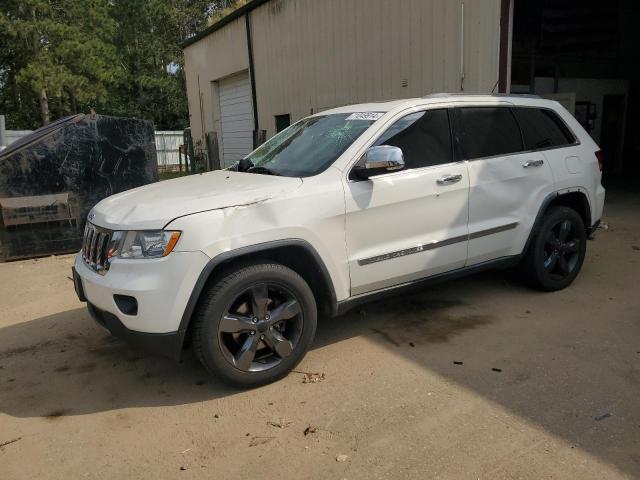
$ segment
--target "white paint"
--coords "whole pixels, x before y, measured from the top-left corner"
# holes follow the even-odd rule
[[[82,259],[80,253],[75,260],[75,269],[81,277],[85,295],[92,304],[105,311],[115,314],[129,329],[151,333],[166,333],[176,330],[194,285],[200,273],[210,259],[203,252],[177,252],[153,261],[139,260],[115,259],[106,275],[101,275],[91,269]],[[118,308],[114,300],[113,294],[133,295],[137,300],[139,314],[135,316],[125,315]]]
[[[568,173],[573,174],[578,174],[582,172],[581,162],[578,156],[569,156],[565,158],[565,163]]]
[[[95,215],[94,223],[114,229],[160,229],[177,217],[203,211],[233,206],[244,205],[280,195],[298,188],[303,182],[296,178],[249,174],[220,170],[210,172],[150,184],[110,196],[100,202],[92,211]]]
[[[358,260],[467,235],[469,177],[465,163],[457,163],[391,173],[375,177],[367,181],[352,182],[345,179],[346,225],[345,223],[348,261],[351,280],[351,294],[354,295],[462,267],[466,264],[467,240],[445,246],[366,265],[359,265]],[[463,181],[450,185],[438,185],[436,180],[446,175],[462,175]]]
[[[554,188],[554,181],[552,171],[543,152],[532,152],[468,161],[470,186],[469,195],[469,234],[513,223],[519,224],[515,228],[492,235],[484,236],[470,240],[467,265],[477,264],[498,257],[517,254],[521,251],[532,227],[540,206],[546,197]],[[523,168],[526,162],[543,161],[540,167]]]
[[[322,113],[358,113],[376,110],[385,112],[331,166],[318,175],[302,179],[226,171],[191,176],[137,188],[103,200],[93,210],[96,225],[110,229],[169,229],[183,232],[173,252],[160,260],[116,260],[104,277],[87,269],[82,261],[76,263],[91,302],[116,316],[130,329],[159,333],[177,330],[186,301],[207,259],[244,247],[278,240],[301,239],[317,252],[331,279],[337,300],[468,265],[522,252],[534,219],[546,195],[553,192],[582,191],[588,196],[592,223],[601,218],[605,194],[594,152],[599,148],[561,104],[543,99],[465,95],[410,99],[406,101],[343,107]],[[366,150],[397,119],[409,113],[430,108],[511,104],[554,109],[581,141],[568,147],[388,173],[366,181],[354,182],[348,179],[350,170]],[[135,318],[120,313],[113,302],[113,293],[135,295],[141,307]],[[356,260],[415,247],[416,253],[360,266]],[[477,232],[514,223],[517,228],[478,238],[471,238]],[[447,174],[462,175],[460,182],[440,187],[436,180]],[[565,157],[579,158],[581,172],[569,174]],[[425,248],[431,243],[463,237],[459,242],[433,249]],[[543,159],[539,168],[523,168],[525,162]]]

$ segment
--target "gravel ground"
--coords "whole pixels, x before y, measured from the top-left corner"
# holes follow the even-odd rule
[[[610,226],[589,243],[586,263],[576,282],[568,290],[547,294],[531,291],[517,283],[508,272],[490,272],[366,306],[341,317],[321,320],[316,344],[296,371],[278,383],[251,391],[232,390],[207,376],[189,352],[181,363],[150,357],[119,342],[93,323],[74,293],[70,277],[71,255],[0,264],[0,478],[251,478],[257,477],[362,479],[377,478],[585,478],[640,478],[640,194],[609,194],[604,219]]]

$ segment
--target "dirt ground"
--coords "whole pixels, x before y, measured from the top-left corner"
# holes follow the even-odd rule
[[[0,446],[0,479],[66,478],[333,478],[337,479],[402,478],[576,478],[585,479],[640,478],[640,194],[609,193],[604,219],[611,228],[598,231],[596,240],[589,243],[586,263],[576,282],[565,291],[543,294],[524,288],[506,272],[491,272],[369,305],[338,318],[321,320],[316,344],[296,371],[280,382],[252,391],[233,390],[208,377],[189,353],[181,363],[150,357],[113,339],[90,319],[84,306],[75,297],[70,277],[71,255],[0,264]],[[304,372],[319,373],[307,384]]]

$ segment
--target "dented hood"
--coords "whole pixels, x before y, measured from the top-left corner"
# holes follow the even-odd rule
[[[294,190],[302,184],[302,179],[221,170],[164,181],[129,190],[109,197],[100,202],[94,207],[89,215],[91,223],[111,229],[131,230],[136,229],[160,229],[177,217],[205,211],[262,202]]]

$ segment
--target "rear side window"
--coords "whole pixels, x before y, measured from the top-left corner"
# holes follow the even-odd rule
[[[466,159],[470,159],[502,155],[522,151],[523,145],[520,129],[509,107],[467,107],[460,109],[460,116],[462,140],[462,146]]]
[[[532,150],[556,147],[575,143],[575,138],[555,112],[549,109],[545,109],[526,107],[515,107],[514,112],[522,131],[526,151],[527,150]]]
[[[453,162],[451,137],[447,109],[435,109],[410,114],[395,122],[377,141],[375,145],[387,145],[399,147],[403,152],[406,169],[418,168]]]

